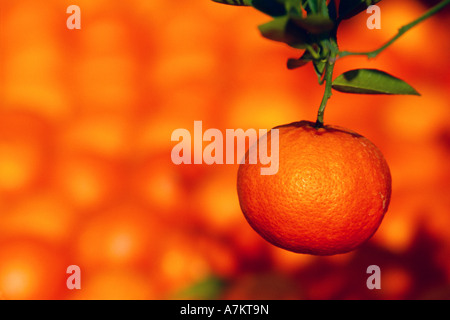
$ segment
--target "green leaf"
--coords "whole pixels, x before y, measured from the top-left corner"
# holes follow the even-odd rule
[[[293,22],[302,28],[313,34],[320,34],[329,31],[333,29],[334,25],[333,21],[328,18],[321,15],[316,14],[312,14],[303,19],[301,16],[292,16],[291,18]]]
[[[382,0],[342,0],[341,2],[340,0],[339,11],[339,19],[342,20],[348,19],[366,10],[369,6],[377,3],[381,1]]]
[[[319,6],[318,11],[321,15],[325,17],[329,17],[327,4],[326,1],[327,0],[319,0]]]
[[[275,41],[283,42],[287,43],[293,39],[288,39],[286,32],[286,29],[287,23],[289,19],[288,17],[282,17],[280,18],[276,18],[273,20],[269,22],[262,25],[258,26],[259,31],[261,32],[262,36],[268,39]]]
[[[305,9],[309,15],[310,14],[312,13],[314,14],[318,13],[319,5],[319,3],[317,3],[321,0],[306,0],[305,2],[306,4]]]
[[[184,289],[175,294],[172,298],[177,300],[182,299],[184,300],[189,299],[203,300],[212,299],[218,299],[222,293],[226,286],[225,282],[221,279],[215,276],[209,276],[198,282],[191,285],[191,286]]]
[[[294,59],[292,58],[287,60],[287,67],[290,71],[291,70],[305,66],[307,64],[313,60],[313,58],[310,53],[309,51],[305,51],[303,55],[298,59]]]
[[[214,2],[230,5],[237,6],[251,6],[252,4],[252,0],[211,0]]]
[[[283,0],[252,0],[252,6],[258,10],[273,17],[279,17],[283,16],[287,14],[286,7]]]
[[[314,68],[318,78],[319,82],[321,81],[325,68],[327,60],[314,60],[313,62]]]
[[[301,0],[301,8],[305,10],[306,10],[308,5],[307,6],[308,0]]]
[[[328,5],[328,14],[329,18],[336,22],[337,18],[337,9],[335,0],[330,0],[329,4]]]
[[[306,31],[301,29],[292,22],[289,17],[285,16],[283,17],[279,17],[265,24],[258,26],[262,36],[266,38],[271,40],[285,43],[292,47],[300,49],[304,49],[306,44],[306,37],[307,39]]]
[[[301,0],[284,0],[287,13],[289,16],[289,14],[300,15],[302,14],[301,7],[302,9],[302,5]]]
[[[420,95],[414,88],[402,80],[382,71],[374,69],[357,69],[355,70],[347,71],[336,78],[332,84],[332,88],[338,91],[347,93],[368,94],[388,94],[411,95]]]

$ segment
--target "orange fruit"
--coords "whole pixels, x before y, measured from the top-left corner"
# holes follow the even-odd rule
[[[391,192],[391,177],[388,165],[379,149],[365,137],[343,128],[331,126],[316,129],[313,122],[302,121],[276,127],[279,131],[279,168],[277,173],[272,175],[261,175],[261,169],[268,159],[260,158],[258,163],[249,165],[249,152],[247,152],[244,163],[240,165],[238,172],[237,188],[241,208],[251,227],[265,239],[276,246],[293,252],[320,255],[330,255],[349,252],[368,240],[378,228],[388,208]],[[272,129],[267,136],[267,149],[271,150]]]

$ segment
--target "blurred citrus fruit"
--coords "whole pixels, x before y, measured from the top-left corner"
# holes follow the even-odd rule
[[[60,291],[64,288],[66,267],[64,264],[64,259],[61,253],[45,243],[42,243],[33,239],[23,239],[19,240],[11,240],[4,242],[0,245],[0,289],[5,299],[21,300],[24,299],[55,299]]]
[[[97,266],[101,267],[110,266],[138,266],[143,264],[149,259],[153,259],[155,248],[152,244],[159,237],[157,232],[160,228],[148,213],[134,205],[120,205],[118,206],[95,214],[93,218],[85,222],[82,230],[80,233],[76,248],[77,261],[86,266]]]
[[[71,299],[93,300],[139,300],[154,299],[156,298],[156,294],[151,284],[151,280],[143,273],[132,269],[119,269],[114,268],[110,269],[103,269],[99,271],[91,273],[86,276],[86,280],[82,280],[81,289],[71,292]]]
[[[71,238],[74,230],[73,226],[76,220],[75,212],[53,192],[49,191],[33,191],[33,194],[28,194],[12,204],[9,210],[2,210],[2,217],[0,220],[0,234],[4,237],[31,236],[54,243],[63,243]]]

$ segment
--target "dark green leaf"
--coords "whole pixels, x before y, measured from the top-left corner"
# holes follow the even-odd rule
[[[284,0],[287,13],[288,14],[301,15],[301,9],[302,7],[301,0]]]
[[[304,66],[313,60],[313,58],[309,52],[310,51],[305,51],[305,53],[298,59],[292,59],[294,58],[288,59],[287,66],[289,70],[291,70]]]
[[[371,1],[363,0],[342,0],[340,1],[339,10],[339,19],[342,20],[348,19],[364,11],[368,8],[368,6],[375,4],[381,1],[382,0],[369,0]]]
[[[279,17],[283,16],[287,14],[286,7],[284,3],[284,1],[278,0],[252,0],[252,6],[258,10],[273,17]]]
[[[320,82],[321,79],[324,71],[325,69],[326,64],[326,60],[316,60],[314,61],[313,62],[314,68]]]
[[[319,14],[320,14],[325,17],[329,17],[328,10],[326,2],[326,0],[319,0],[319,6],[318,10]]]
[[[285,43],[295,48],[301,49],[305,49],[306,39],[307,36],[305,31],[300,28],[290,21],[289,17],[284,16],[284,17],[275,18],[275,19],[269,22],[258,27],[263,37],[271,40]]]
[[[288,42],[293,39],[289,39],[287,38],[286,29],[287,23],[289,19],[288,17],[283,17],[279,18],[276,18],[273,20],[269,22],[262,25],[258,26],[259,31],[261,32],[262,36],[268,39],[275,41],[284,42]]]
[[[347,71],[336,78],[333,82],[332,86],[335,90],[346,93],[369,94],[390,94],[413,95],[420,95],[414,88],[402,80],[382,71],[374,69],[357,69],[355,70]]]
[[[287,67],[289,70],[293,70],[304,66],[310,62],[312,60],[307,60],[297,59],[289,58],[287,62]]]
[[[222,293],[226,285],[224,281],[214,276],[210,276],[194,284],[189,287],[182,290],[175,294],[174,299],[199,299],[203,300],[212,299],[217,299]]]
[[[292,16],[291,18],[293,22],[302,28],[313,34],[319,34],[330,31],[334,25],[333,21],[326,17],[316,14],[312,14],[303,19],[301,16]]]
[[[305,9],[306,11],[308,0],[301,0],[301,5],[302,9]]]
[[[306,0],[305,2],[306,4],[305,9],[309,15],[310,14],[312,13],[314,14],[318,13],[319,5],[319,3],[317,3],[321,0]]]
[[[329,4],[328,5],[328,14],[329,18],[336,22],[337,19],[337,11],[336,4],[335,0],[330,0]]]
[[[251,6],[252,4],[252,0],[211,0],[218,3],[219,3],[231,5],[238,6]]]

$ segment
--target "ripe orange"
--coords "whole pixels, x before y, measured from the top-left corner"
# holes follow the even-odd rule
[[[248,151],[244,162],[238,169],[237,189],[241,208],[251,227],[269,242],[281,248],[295,252],[319,255],[330,255],[349,252],[370,238],[378,228],[388,208],[391,192],[391,177],[389,168],[382,154],[374,144],[364,137],[347,129],[331,126],[316,129],[313,122],[302,121],[276,127],[279,131],[279,171],[273,175],[261,175],[262,159],[256,164],[248,164]],[[267,135],[268,150],[270,150],[272,130]]]

